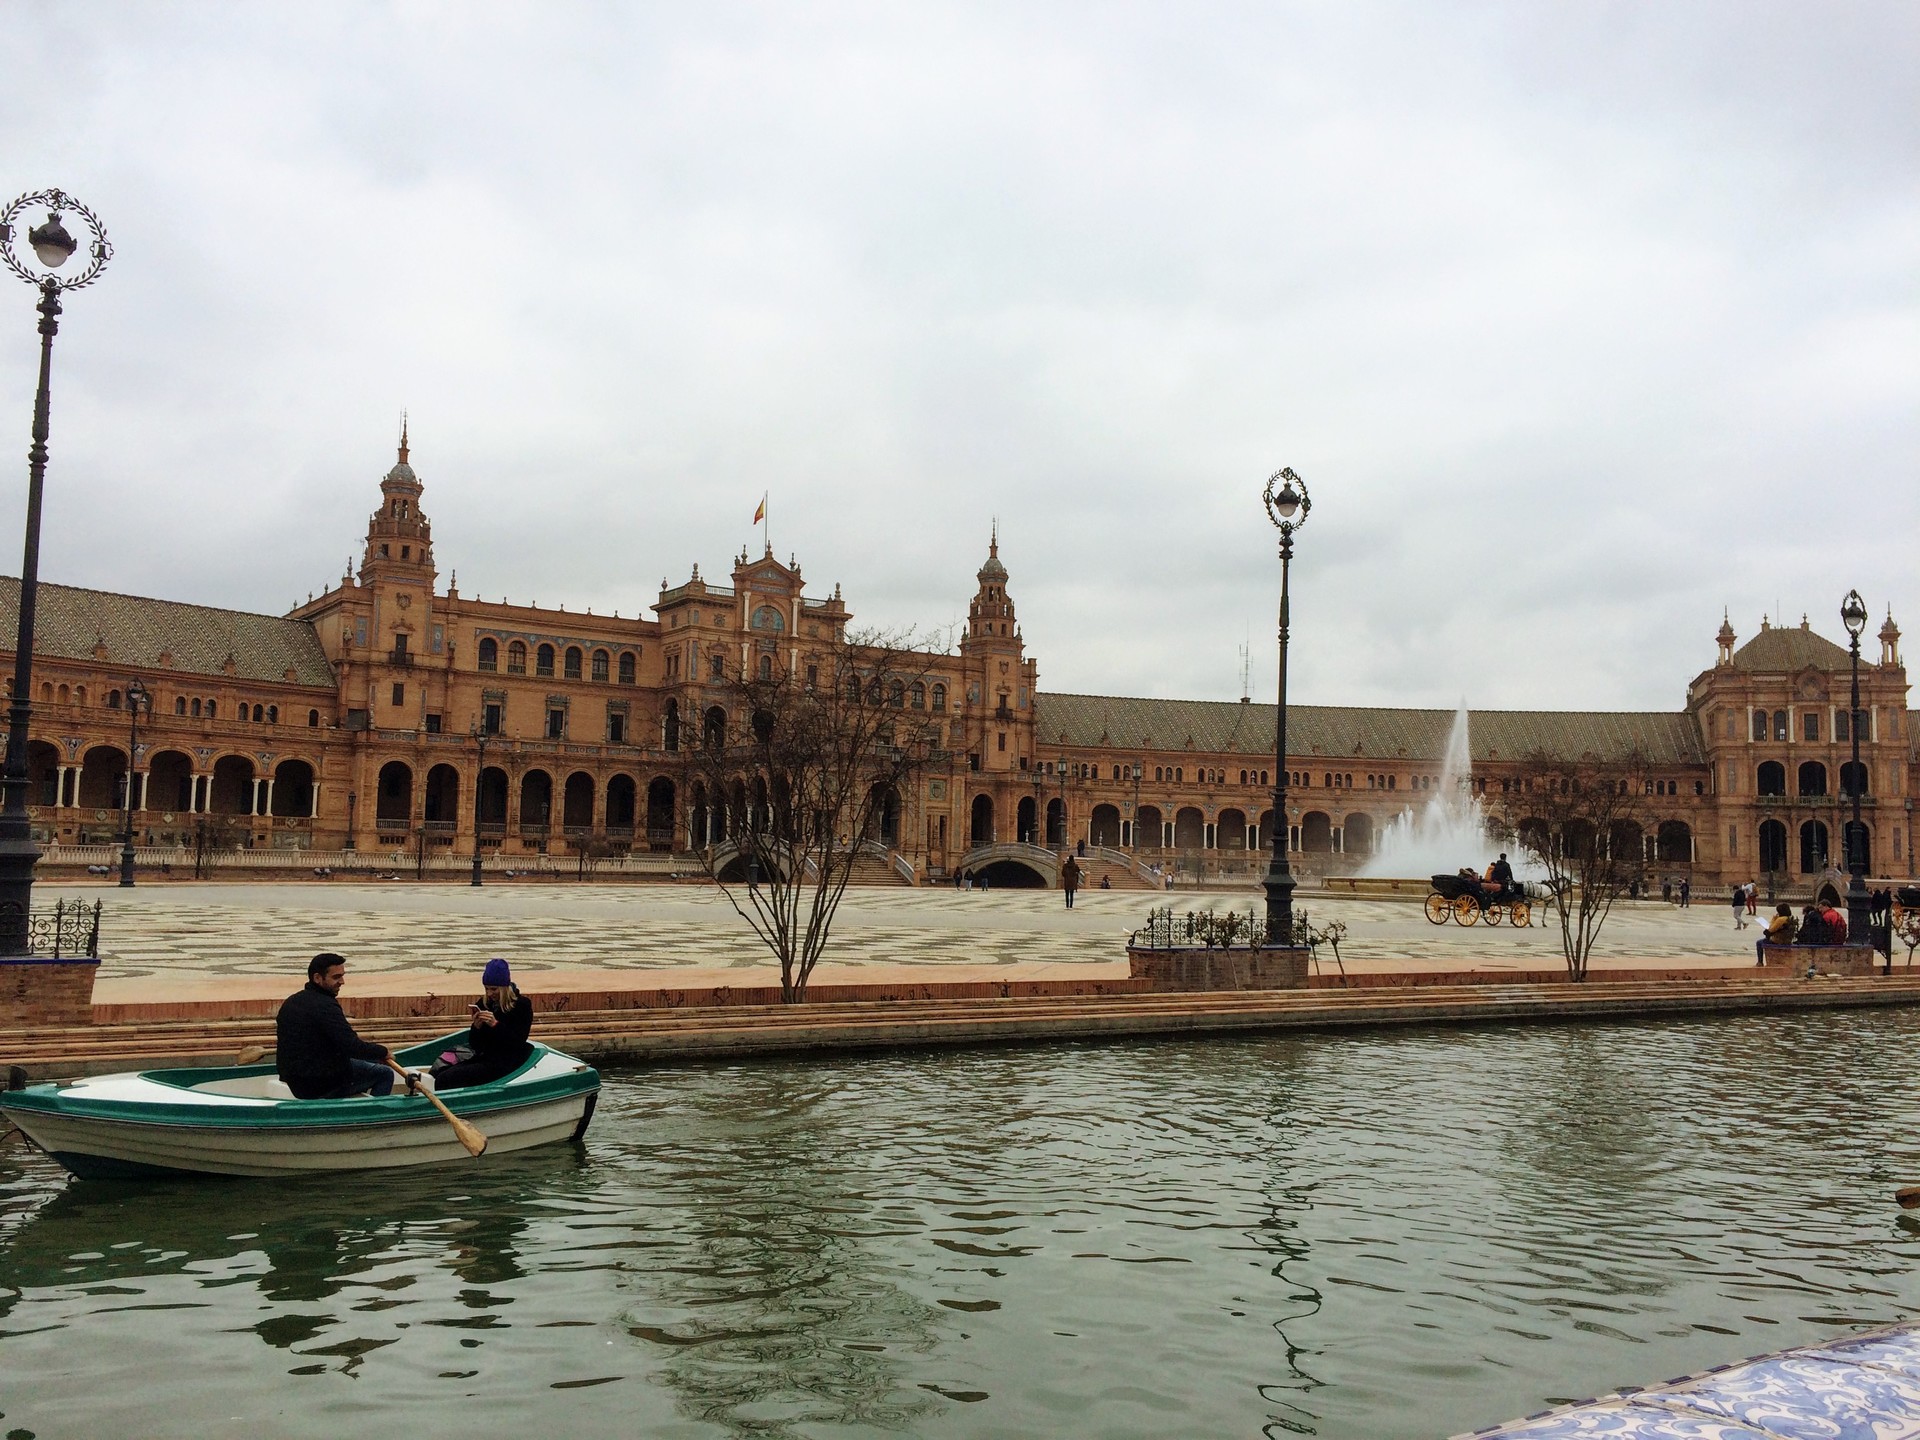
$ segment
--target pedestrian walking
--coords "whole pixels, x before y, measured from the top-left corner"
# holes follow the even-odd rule
[[[1074,908],[1075,894],[1081,882],[1082,870],[1077,858],[1070,855],[1061,869],[1061,882],[1065,895],[1065,904],[1068,909]]]
[[[1731,902],[1736,931],[1746,929],[1747,906],[1748,894],[1745,884],[1738,884],[1733,887]]]
[[[1758,891],[1756,881],[1751,879],[1746,883],[1747,901],[1747,913],[1750,918],[1757,917]]]
[[[1679,891],[1679,904],[1681,908],[1690,908],[1690,877],[1683,877],[1680,882]]]

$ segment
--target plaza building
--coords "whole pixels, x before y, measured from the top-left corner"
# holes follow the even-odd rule
[[[421,485],[404,436],[368,524],[359,567],[284,617],[42,583],[39,590],[30,797],[36,834],[63,847],[117,840],[129,783],[138,844],[301,851],[524,856],[637,853],[681,856],[724,841],[724,817],[685,764],[685,748],[745,720],[727,710],[737,676],[799,675],[817,649],[846,636],[852,613],[840,591],[810,597],[798,562],[740,552],[725,581],[664,582],[644,618],[487,601],[441,583]],[[967,870],[1006,884],[1051,883],[1062,851],[1078,847],[1117,884],[1142,884],[1161,871],[1257,877],[1273,841],[1273,705],[1041,693],[995,536],[976,575],[965,629],[953,651],[926,657],[924,677],[887,698],[932,733],[935,757],[911,793],[878,796],[881,835],[872,875],[930,884]],[[1764,876],[1791,885],[1836,864],[1853,789],[1861,793],[1873,875],[1911,874],[1912,726],[1897,627],[1888,616],[1875,660],[1862,659],[1861,765],[1851,764],[1848,651],[1810,629],[1767,624],[1743,644],[1723,620],[1715,655],[1672,712],[1472,712],[1472,789],[1491,800],[1521,782],[1525,757],[1637,751],[1651,764],[1645,832],[1623,837],[1665,873],[1706,885]],[[1347,873],[1366,863],[1395,818],[1434,799],[1457,716],[1438,709],[1290,706],[1286,837],[1298,872]],[[14,635],[19,582],[0,579],[0,635]],[[150,699],[135,728],[125,698],[136,681]]]

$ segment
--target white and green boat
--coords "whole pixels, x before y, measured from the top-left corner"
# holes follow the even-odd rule
[[[431,1101],[398,1088],[392,1096],[323,1100],[296,1100],[268,1065],[130,1071],[0,1092],[0,1112],[38,1147],[79,1177],[126,1178],[172,1174],[278,1176],[472,1161],[455,1132]],[[592,1066],[537,1042],[522,1067],[496,1082],[446,1091],[439,1099],[455,1114],[484,1133],[489,1156],[583,1136],[598,1100],[599,1076]],[[465,1040],[465,1031],[397,1052],[397,1059],[410,1070],[423,1069],[441,1052]]]

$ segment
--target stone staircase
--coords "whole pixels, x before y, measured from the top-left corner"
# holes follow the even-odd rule
[[[1091,854],[1079,859],[1083,870],[1082,889],[1100,889],[1103,876],[1111,881],[1110,888],[1116,890],[1148,891],[1153,888],[1150,881],[1139,875],[1132,865]]]
[[[865,886],[911,888],[911,883],[889,862],[879,857],[863,853],[857,856],[852,863],[849,881],[849,886]]]
[[[535,1038],[596,1063],[640,1063],[792,1052],[854,1050],[887,1046],[1001,1043],[1491,1021],[1553,1021],[1920,1004],[1920,976],[1805,980],[1741,974],[1709,980],[1407,986],[1343,989],[1329,984],[1301,990],[941,998],[772,1005],[567,1009],[548,996],[536,1023]],[[19,1028],[0,1039],[0,1060],[13,1083],[117,1070],[191,1064],[229,1065],[242,1047],[274,1040],[270,1018],[182,1019],[131,1024]],[[443,1036],[459,1025],[450,1013],[355,1019],[361,1035],[397,1047]]]

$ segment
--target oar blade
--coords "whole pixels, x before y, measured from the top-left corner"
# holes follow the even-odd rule
[[[1903,1188],[1895,1192],[1895,1200],[1902,1209],[1912,1209],[1920,1207],[1920,1184]]]
[[[457,1117],[450,1117],[457,1137],[470,1155],[477,1158],[484,1153],[488,1143],[487,1137],[477,1127]]]

